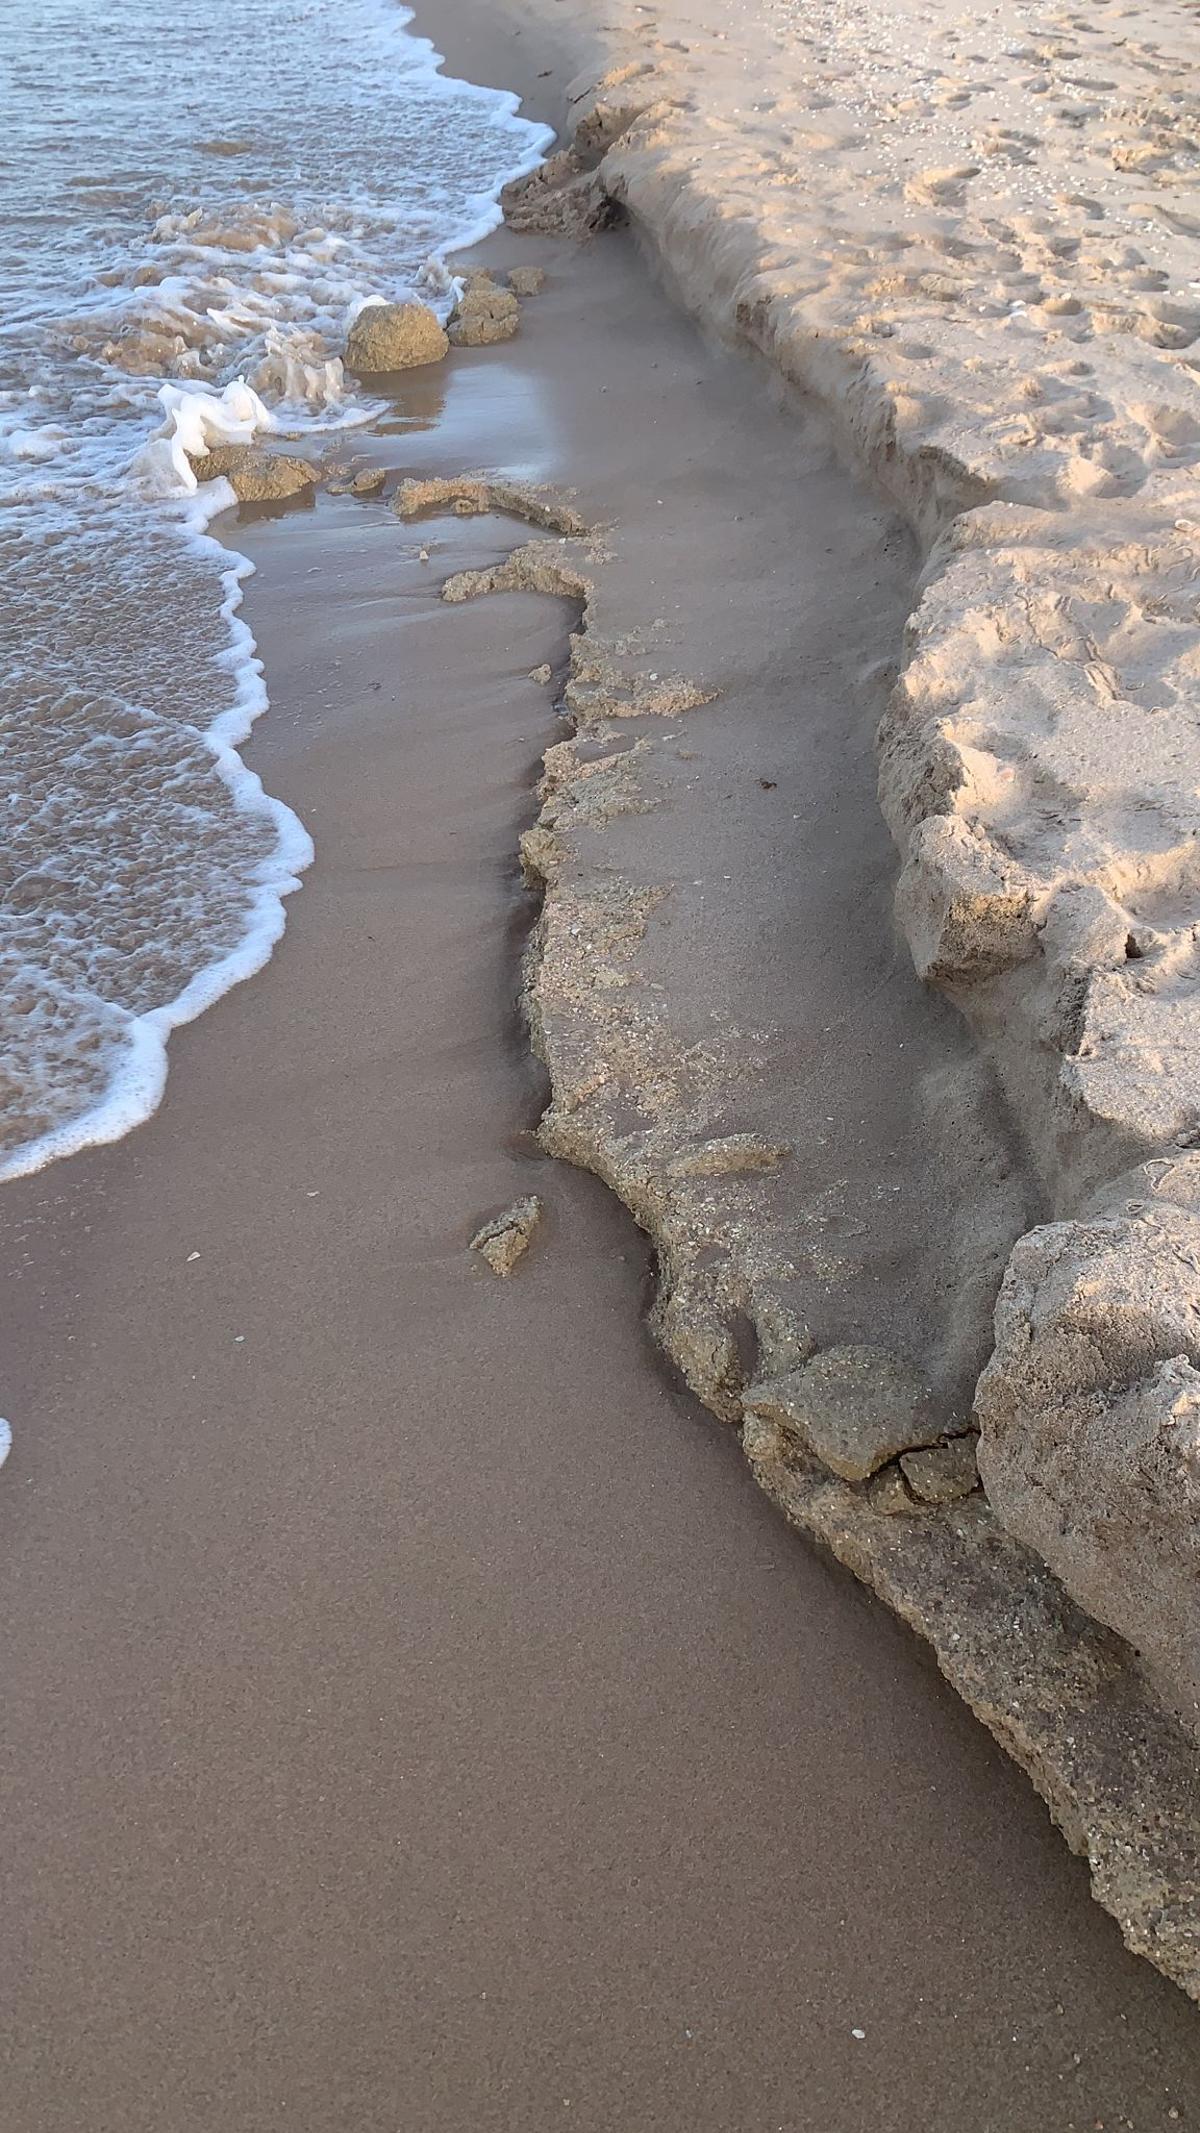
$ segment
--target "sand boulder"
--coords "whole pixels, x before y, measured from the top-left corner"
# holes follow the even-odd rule
[[[1123,1202],[1112,1195],[1088,1218],[1044,1226],[1023,1237],[1012,1254],[996,1310],[996,1349],[978,1384],[979,1464],[990,1501],[1007,1530],[1038,1552],[1082,1607],[1127,1638],[1184,1721],[1200,1732],[1200,1213],[1163,1195],[1172,1187],[1168,1165],[1148,1165],[1132,1176]]]
[[[347,337],[345,363],[351,371],[368,376],[428,365],[442,359],[448,351],[449,340],[434,310],[414,299],[400,303],[367,305],[354,320]]]

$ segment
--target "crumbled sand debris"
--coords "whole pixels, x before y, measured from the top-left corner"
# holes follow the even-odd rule
[[[873,1515],[889,1517],[911,1513],[915,1509],[914,1500],[899,1466],[889,1464],[872,1476],[867,1487],[865,1499]]]
[[[621,205],[610,195],[600,177],[572,150],[551,155],[529,178],[516,181],[501,193],[506,222],[514,230],[566,236],[582,241],[622,219]]]
[[[352,473],[348,468],[327,469],[324,485],[331,494],[369,497],[377,495],[384,487],[388,478],[388,470],[383,468],[364,468]]]
[[[515,295],[522,299],[536,296],[541,293],[545,285],[546,275],[542,268],[534,266],[512,268],[508,275],[508,285]]]
[[[532,542],[515,551],[501,563],[487,569],[466,571],[451,576],[442,587],[441,597],[449,604],[456,604],[494,592],[531,591],[583,602],[588,597],[589,579],[563,555],[560,546],[547,542]]]
[[[480,474],[449,477],[407,478],[399,485],[393,507],[403,519],[449,507],[462,516],[496,513],[518,517],[537,527],[575,538],[585,537],[590,529],[569,501],[551,490]]]

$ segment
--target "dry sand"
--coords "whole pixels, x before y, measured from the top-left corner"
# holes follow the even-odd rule
[[[444,574],[496,563],[518,529],[492,518],[400,524],[386,499],[323,496],[238,526],[260,569],[248,603],[274,695],[252,759],[313,827],[319,856],[269,970],[182,1034],[164,1108],[134,1139],[9,1187],[0,1206],[11,1285],[6,1376],[19,1435],[1,1498],[7,1760],[4,1911],[9,1932],[4,2133],[156,2133],[584,2128],[1041,2129],[1156,2122],[1200,2104],[1194,2011],[1122,1947],[1030,1793],[897,1626],[851,1582],[797,1545],[749,1483],[732,1439],[664,1380],[638,1322],[645,1248],[612,1197],[539,1153],[530,1133],[543,1100],[515,1012],[518,950],[532,910],[514,863],[541,752],[555,736],[549,693],[525,677],[563,652],[561,606],[521,594],[449,608],[435,597]],[[968,1059],[952,1020],[923,999],[885,933],[888,863],[857,679],[863,633],[887,635],[906,597],[908,544],[833,465],[819,435],[766,407],[743,369],[706,354],[616,237],[588,255],[542,246],[552,280],[514,343],[410,380],[393,424],[363,451],[416,476],[493,463],[511,480],[580,482],[579,508],[652,528],[698,573],[740,573],[726,623],[743,658],[765,619],[733,505],[743,488],[800,523],[769,609],[814,632],[812,675],[780,710],[770,686],[750,691],[746,744],[826,850],[801,936],[744,938],[747,960],[788,972],[785,1042],[839,990],[848,954],[874,966],[873,1027],[946,1067]],[[521,1267],[501,1282],[467,1248],[480,1220],[534,1190],[548,1210]],[[889,1065],[860,1130],[888,1141],[904,1102]],[[696,710],[715,746],[727,713]]]

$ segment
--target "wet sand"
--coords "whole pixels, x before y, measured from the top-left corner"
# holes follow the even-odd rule
[[[328,498],[237,530],[260,567],[247,601],[273,695],[249,758],[312,828],[318,855],[269,969],[177,1038],[165,1106],[133,1139],[5,1190],[0,1227],[11,1286],[4,1390],[17,1438],[0,1497],[7,1770],[3,1907],[11,1934],[0,2123],[8,2133],[349,2130],[380,2133],[558,2127],[991,2133],[1158,2123],[1200,2107],[1195,2010],[1121,1945],[1030,1791],[891,1618],[793,1537],[754,1488],[728,1435],[669,1382],[640,1324],[648,1273],[640,1235],[599,1184],[538,1155],[529,1135],[543,1097],[515,1011],[518,952],[533,910],[514,863],[541,751],[556,734],[548,694],[524,677],[563,648],[558,604],[516,595],[447,610],[433,596],[449,570],[494,559],[520,535],[493,520],[401,527],[383,505]],[[693,498],[776,447],[749,372],[705,353],[616,236],[582,255],[496,244],[497,256],[553,258],[553,289],[527,311],[521,339],[414,384],[373,456],[414,473],[492,462],[527,478],[588,483],[579,440],[613,422],[608,500],[636,514],[657,477],[660,440],[637,416],[646,364],[711,396],[711,459],[692,473]],[[501,1284],[465,1249],[476,1220],[530,1189],[546,1198],[548,1221],[517,1275]],[[844,478],[816,448],[806,452],[793,570],[816,530],[852,521]],[[863,780],[846,799],[846,836],[880,837],[864,742]]]

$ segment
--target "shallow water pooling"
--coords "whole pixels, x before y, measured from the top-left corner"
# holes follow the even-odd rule
[[[411,287],[432,255],[473,240],[496,222],[499,186],[536,161],[549,135],[517,116],[515,98],[441,78],[431,45],[407,32],[408,13],[384,0],[320,0],[297,11],[280,0],[183,0],[166,17],[146,0],[100,10],[82,0],[51,0],[40,11],[0,21],[0,114],[3,118],[0,362],[0,1019],[0,1176],[19,1174],[87,1143],[118,1137],[154,1109],[164,1083],[166,1034],[264,962],[283,927],[283,902],[312,853],[304,827],[247,772],[234,751],[267,701],[251,638],[236,616],[246,564],[208,537],[206,499],[147,494],[145,443],[164,422],[161,387],[218,394],[243,377],[285,432],[317,432],[370,419],[372,409],[340,366],[346,319],[361,300]]]

